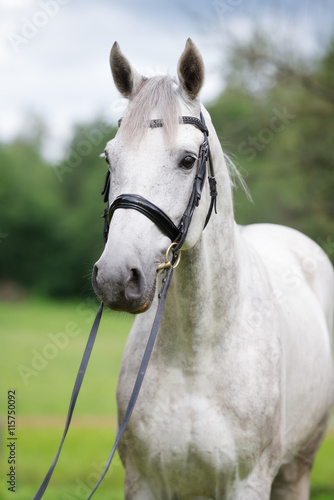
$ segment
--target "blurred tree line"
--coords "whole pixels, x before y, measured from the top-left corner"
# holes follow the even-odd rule
[[[334,42],[330,46],[326,54],[310,66],[296,65],[286,59],[276,60],[267,47],[264,39],[257,35],[251,45],[236,48],[231,61],[231,69],[226,88],[215,102],[207,106],[225,151],[230,154],[245,178],[254,202],[248,200],[241,188],[235,191],[235,210],[237,223],[270,222],[291,226],[307,234],[321,245],[334,261]],[[103,247],[101,215],[105,206],[100,195],[107,166],[99,156],[103,151],[106,142],[114,136],[116,130],[100,121],[76,128],[66,158],[57,166],[50,166],[41,155],[41,132],[39,128],[9,144],[0,144],[0,198],[1,208],[0,231],[0,287],[9,282],[16,283],[41,295],[64,297],[91,294],[90,275],[93,264],[101,254]]]
[[[288,225],[303,232],[319,243],[334,262],[334,48],[334,39],[329,45],[325,55],[309,64],[297,59],[289,60],[289,56],[278,58],[261,35],[256,35],[251,45],[236,47],[233,53],[227,88],[208,108],[225,152],[229,153],[243,175],[250,190],[254,203],[249,203],[241,189],[235,191],[235,215],[238,223],[267,222]]]
[[[86,295],[91,293],[90,276],[93,265],[103,250],[103,240],[102,235],[103,223],[100,217],[104,209],[101,193],[107,168],[105,161],[98,156],[104,151],[105,143],[114,136],[116,130],[100,121],[91,124],[77,127],[65,159],[59,165],[51,166],[41,157],[40,137],[19,137],[12,144],[0,144],[0,195],[1,211],[0,234],[0,288],[12,282],[22,285],[38,294],[62,297],[74,295]]]

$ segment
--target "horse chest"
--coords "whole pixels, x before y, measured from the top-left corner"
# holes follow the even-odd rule
[[[158,397],[153,401],[139,404],[138,411],[133,415],[134,419],[129,429],[132,443],[131,455],[141,473],[155,483],[155,488],[161,488],[165,491],[171,488],[178,493],[187,494],[193,486],[198,491],[209,494],[208,488],[214,483],[223,470],[226,477],[232,475],[237,463],[235,445],[233,437],[226,418],[216,404],[205,396],[200,394],[185,393],[179,383],[179,394],[167,394],[163,399]]]
[[[154,485],[163,489],[172,488],[183,495],[188,494],[188,488],[192,487],[208,496],[212,495],[211,485],[223,482],[227,484],[235,475],[238,468],[242,463],[250,465],[251,459],[259,443],[250,441],[251,425],[242,430],[234,412],[224,406],[224,396],[218,394],[209,376],[204,383],[202,376],[199,380],[181,376],[183,375],[169,371],[164,376],[164,382],[154,384],[154,391],[152,387],[154,379],[149,376],[130,422],[127,436],[131,456],[141,474],[157,484]],[[243,452],[238,451],[238,443],[243,439]]]
[[[247,475],[254,465],[254,461],[269,444],[275,428],[279,428],[277,420],[280,413],[277,406],[278,396],[277,384],[273,383],[273,374],[276,370],[273,358],[267,350],[241,344],[234,340],[207,352],[206,356],[197,356],[195,362],[186,350],[174,350],[173,355],[165,359],[161,356],[153,356],[125,436],[123,452],[123,460],[128,454],[141,476],[151,483],[151,490],[172,491],[182,499],[200,494],[205,497],[213,497],[217,494],[211,489],[215,484],[223,493],[240,473]],[[131,365],[126,363],[120,379],[119,392],[123,397],[118,399],[121,414],[125,409],[132,386],[126,376]],[[127,360],[132,358],[139,349],[131,349],[131,353],[127,352]]]

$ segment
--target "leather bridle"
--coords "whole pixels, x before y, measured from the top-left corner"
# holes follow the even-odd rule
[[[102,194],[107,205],[103,215],[105,220],[103,233],[105,244],[108,240],[109,225],[114,213],[118,209],[135,209],[147,217],[158,226],[161,231],[172,241],[166,252],[165,263],[160,264],[157,270],[163,270],[164,274],[160,291],[158,295],[159,300],[157,310],[139,370],[129,402],[111,452],[102,475],[87,499],[90,500],[105,476],[108,470],[119,443],[135,406],[159,328],[167,294],[174,270],[180,259],[180,250],[185,240],[194,212],[200,201],[206,175],[206,165],[209,164],[208,173],[208,178],[210,189],[211,201],[203,229],[208,223],[214,207],[216,214],[216,201],[217,193],[215,177],[208,139],[209,133],[201,112],[200,119],[189,116],[182,116],[179,123],[192,124],[202,131],[204,138],[199,150],[197,170],[191,194],[186,208],[178,226],[158,207],[141,196],[134,194],[123,194],[118,196],[109,207],[110,175],[110,170],[108,169]],[[65,427],[60,445],[52,464],[33,500],[40,500],[44,494],[53,473],[69,428],[76,402],[91,354],[98,329],[103,309],[102,301],[90,333],[71,396]],[[163,122],[159,119],[150,121],[150,128],[163,127]],[[171,251],[173,255],[170,261],[168,256]]]
[[[178,226],[176,226],[169,216],[158,207],[146,199],[136,194],[123,194],[118,196],[109,207],[110,169],[108,169],[102,195],[104,195],[104,200],[108,205],[103,216],[105,218],[104,233],[104,240],[107,241],[109,230],[109,225],[115,211],[120,208],[137,210],[156,224],[163,233],[175,244],[173,248],[173,253],[176,254],[183,244],[185,240],[192,218],[195,209],[199,204],[205,180],[207,162],[208,164],[208,178],[210,189],[211,201],[203,229],[205,228],[208,223],[214,207],[216,213],[216,200],[217,194],[215,174],[208,139],[209,133],[202,112],[199,119],[189,116],[183,116],[179,118],[179,123],[194,125],[204,134],[204,139],[199,149],[197,171],[194,181],[192,191],[186,208]],[[163,121],[159,119],[150,120],[150,128],[163,127]]]

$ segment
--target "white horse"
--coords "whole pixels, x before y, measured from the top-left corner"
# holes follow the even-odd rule
[[[142,196],[161,208],[177,225],[186,207],[194,180],[199,147],[203,140],[203,133],[191,124],[179,124],[180,115],[199,116],[202,111],[209,130],[209,139],[218,187],[217,212],[203,231],[210,198],[208,183],[204,185],[201,202],[195,212],[183,247],[180,265],[174,272],[158,336],[138,400],[119,449],[125,469],[125,500],[185,500],[198,498],[236,500],[305,500],[309,498],[309,474],[317,450],[322,440],[331,411],[334,383],[331,339],[333,323],[333,269],[327,257],[313,241],[295,230],[273,224],[257,224],[240,227],[234,221],[231,179],[220,144],[208,113],[198,99],[204,76],[203,60],[194,44],[189,39],[178,65],[179,84],[169,77],[142,78],[132,67],[115,42],[111,54],[111,67],[116,87],[130,102],[116,137],[107,144],[105,152],[111,173],[110,200],[123,193],[134,193]],[[120,373],[117,395],[119,422],[123,418],[157,307],[156,285],[160,287],[161,273],[156,270],[171,242],[151,220],[135,210],[116,210],[111,221],[108,241],[93,273],[94,289],[110,309],[144,313],[137,316],[126,346]],[[163,119],[163,127],[149,128],[150,119]]]

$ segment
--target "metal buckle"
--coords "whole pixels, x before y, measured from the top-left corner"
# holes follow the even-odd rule
[[[180,261],[181,257],[181,250],[178,250],[178,252],[176,260],[173,264],[171,260],[169,260],[169,254],[173,247],[179,245],[175,242],[174,242],[167,248],[165,256],[165,262],[158,265],[157,270],[157,271],[167,269],[171,267],[175,269],[178,265]]]

